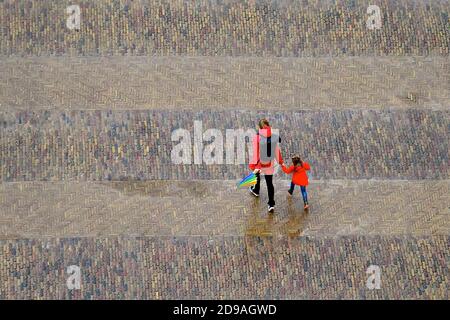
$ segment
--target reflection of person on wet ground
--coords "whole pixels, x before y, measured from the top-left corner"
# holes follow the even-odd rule
[[[298,210],[293,204],[292,197],[287,198],[287,204],[288,220],[285,224],[284,229],[288,236],[293,237],[301,235],[305,228],[306,224],[306,220],[308,215],[308,211],[304,210]]]
[[[260,203],[255,199],[250,205],[250,215],[247,222],[245,234],[246,236],[255,237],[261,237],[268,238],[288,235],[290,237],[294,237],[300,235],[303,231],[306,225],[306,220],[309,212],[296,207],[293,202],[291,196],[287,200],[287,219],[281,215],[274,217],[273,215],[269,215],[264,218],[260,216]],[[277,223],[277,219],[281,219]]]

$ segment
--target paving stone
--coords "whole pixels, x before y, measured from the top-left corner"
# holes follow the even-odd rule
[[[417,179],[448,179],[450,171],[448,146],[450,123],[449,111],[437,111],[409,109],[404,111],[390,110],[342,110],[266,112],[258,111],[166,111],[162,110],[128,111],[24,111],[0,113],[0,135],[1,181],[48,180],[127,180],[170,179],[174,180],[209,179],[237,179],[249,171],[247,165],[227,163],[226,129],[253,129],[258,118],[267,117],[271,122],[273,127],[281,131],[283,155],[289,160],[290,155],[298,153],[312,165],[311,176],[317,179],[362,179],[372,178]],[[224,142],[217,144],[223,148],[222,164],[194,163],[194,120],[202,121],[202,130],[217,128]],[[190,163],[186,164],[175,164],[172,151],[181,141],[179,137],[172,141],[173,131],[184,128],[190,134],[191,144],[184,153],[191,151]],[[237,160],[239,155],[235,145],[235,152],[227,152]],[[248,164],[248,155],[242,155]]]
[[[0,256],[3,262],[0,266],[0,298],[7,299],[252,299],[448,299],[448,286],[449,282],[448,261],[450,242],[449,236],[411,237],[353,236],[334,239],[320,238],[293,238],[223,237],[215,238],[211,246],[209,237],[180,237],[172,238],[150,237],[126,237],[0,240]],[[370,290],[366,287],[367,277],[366,270],[371,265],[379,265],[381,272],[381,289]],[[67,267],[73,265],[80,266],[81,290],[68,290],[66,283],[68,278]],[[239,279],[235,277],[237,271]]]
[[[311,56],[362,55],[448,55],[450,34],[448,14],[450,10],[449,2],[445,0],[421,1],[399,0],[389,0],[378,3],[381,19],[381,28],[372,30],[367,27],[369,1],[363,1],[234,1],[135,1],[125,0],[77,1],[81,11],[80,30],[71,30],[65,25],[68,18],[67,7],[75,3],[66,0],[62,1],[43,0],[36,2],[30,0],[14,1],[0,1],[0,18],[3,28],[0,39],[0,54],[7,55],[206,55]]]
[[[255,200],[246,189],[237,189],[235,181],[191,181],[70,182],[25,182],[0,184],[0,238],[9,239],[52,237],[104,237],[120,235],[151,236],[287,236],[291,237],[302,236],[325,237],[356,236],[448,235],[450,231],[450,180],[438,181],[385,181],[343,180],[314,182],[307,188],[311,208],[305,213],[299,190],[295,193],[293,198],[287,197],[289,181],[276,181],[275,186],[276,213],[272,216],[267,213],[267,197],[264,182],[261,191],[261,198]]]
[[[382,15],[381,30],[367,29],[367,1],[178,1],[80,0],[81,26],[79,31],[66,28],[68,1],[0,1],[0,299],[448,299],[450,238],[449,121],[449,2],[445,0],[422,1],[388,0],[378,4]],[[181,128],[192,132],[194,120],[203,120],[203,129],[254,129],[256,121],[264,115],[281,131],[283,154],[299,153],[312,164],[309,212],[304,212],[298,192],[291,200],[286,199],[287,176],[276,174],[276,213],[268,216],[264,183],[259,201],[236,187],[236,181],[249,171],[245,165],[175,165],[170,158],[172,131]],[[72,265],[81,267],[81,290],[67,289],[67,268]],[[367,289],[368,266],[381,267],[381,289]]]
[[[45,110],[52,109],[75,110],[100,110],[173,109],[188,108],[196,110],[213,109],[291,110],[320,109],[374,109],[393,108],[448,109],[450,105],[450,62],[448,57],[354,57],[310,58],[244,57],[133,57],[114,57],[52,57],[8,58],[0,59],[0,108],[16,110]]]

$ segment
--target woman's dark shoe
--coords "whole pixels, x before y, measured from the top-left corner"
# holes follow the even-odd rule
[[[254,192],[252,187],[249,187],[249,190],[252,195],[256,197],[260,197],[258,196],[260,195]]]

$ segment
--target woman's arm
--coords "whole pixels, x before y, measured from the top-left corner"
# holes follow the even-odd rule
[[[276,158],[277,162],[281,165],[284,163],[281,152],[279,145],[277,145],[276,148]]]
[[[253,148],[252,146],[253,153],[252,157],[250,160],[249,167],[252,171],[258,168],[258,164],[260,168],[259,153],[259,142],[258,135],[255,135],[253,138]]]

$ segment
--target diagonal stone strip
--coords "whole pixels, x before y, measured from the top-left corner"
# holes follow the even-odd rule
[[[197,110],[212,109],[218,110],[243,108],[257,110],[342,109],[401,108],[450,109],[450,63],[447,57],[344,57],[322,58],[228,57],[176,57],[64,57],[6,58],[0,59],[0,109],[25,110],[53,109],[100,110],[169,109],[189,108]]]
[[[287,197],[288,181],[276,181],[276,215],[267,215],[267,198],[264,183],[260,199],[254,199],[247,190],[237,189],[234,181],[139,181],[117,182],[26,182],[0,184],[0,238],[81,237],[103,237],[115,235],[154,236],[294,236],[335,237],[353,235],[387,236],[410,235],[448,235],[450,231],[450,181],[364,181],[341,180],[337,181],[314,181],[308,189],[311,209],[305,213],[299,192],[292,198]]]

